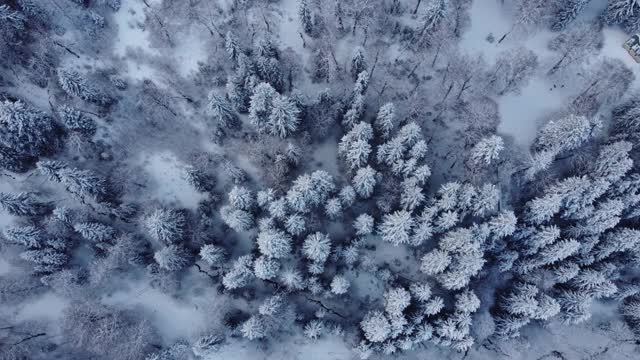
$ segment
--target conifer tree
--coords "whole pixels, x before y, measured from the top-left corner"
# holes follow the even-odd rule
[[[319,233],[321,232],[317,232],[308,236],[307,236],[303,244],[303,254],[309,259],[316,262],[323,263],[326,261],[330,254],[331,248],[331,241],[329,237],[325,234]]]
[[[1,193],[0,191],[0,206],[11,215],[20,216],[37,216],[46,213],[49,209],[48,204],[38,201],[35,197],[35,193],[22,192],[17,194]]]
[[[161,268],[171,271],[175,271],[183,269],[189,262],[189,258],[187,252],[181,247],[175,244],[171,244],[154,253],[154,258],[155,260]]]
[[[153,239],[165,244],[169,244],[179,242],[183,237],[186,224],[186,220],[183,213],[177,211],[172,209],[165,209],[159,208],[150,213],[144,220],[144,224],[150,235]]]
[[[373,193],[377,181],[376,179],[377,173],[371,166],[368,166],[358,169],[353,179],[353,187],[360,197],[365,198],[369,198]]]
[[[355,49],[355,50],[351,58],[351,65],[350,70],[353,80],[357,80],[358,75],[363,71],[367,70],[367,66],[364,54],[364,50],[360,47]]]
[[[82,170],[70,167],[58,161],[38,161],[37,166],[41,173],[47,177],[51,181],[59,182],[65,186],[68,192],[82,200],[88,197],[100,202],[106,199],[107,193],[105,180],[88,170]]]
[[[210,91],[208,98],[207,110],[211,115],[215,124],[223,128],[230,129],[237,127],[239,122],[237,116],[233,110],[231,104],[227,100],[220,96],[214,91]]]
[[[12,150],[17,155],[37,157],[49,153],[54,149],[57,130],[56,126],[52,118],[20,101],[12,102],[6,100],[0,102],[0,145]]]
[[[414,220],[409,212],[402,210],[401,211],[397,211],[391,214],[387,214],[383,217],[382,222],[378,229],[378,232],[382,238],[382,240],[393,244],[394,245],[409,244],[411,232],[414,226]]]
[[[256,240],[261,253],[266,256],[274,258],[281,258],[287,256],[291,251],[291,245],[292,239],[288,234],[280,230],[274,229],[265,229],[258,234],[257,240]]]
[[[268,119],[267,128],[268,133],[274,136],[278,136],[282,138],[285,138],[294,133],[298,128],[300,121],[299,117],[300,112],[296,105],[288,98],[284,96],[275,96],[272,103],[271,112]]]

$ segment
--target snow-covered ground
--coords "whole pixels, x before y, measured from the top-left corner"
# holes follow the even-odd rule
[[[199,296],[192,295],[185,299],[177,299],[150,287],[146,283],[132,282],[128,284],[122,284],[121,290],[103,298],[103,303],[129,309],[140,309],[149,314],[149,318],[158,330],[164,341],[169,344],[186,337],[198,336],[208,328],[212,327],[212,316],[219,316],[213,304],[216,295],[210,289]]]
[[[170,204],[174,203],[182,207],[190,209],[196,209],[199,202],[205,198],[205,195],[196,191],[186,178],[186,165],[181,161],[172,153],[167,151],[150,154],[146,154],[141,157],[140,161],[143,167],[149,176],[149,188],[152,189],[150,196],[154,199],[156,199],[163,203]]]
[[[470,11],[471,17],[471,27],[464,35],[459,46],[468,53],[480,56],[492,64],[500,54],[516,47],[526,47],[537,54],[540,65],[550,62],[555,54],[546,45],[556,35],[547,29],[533,34],[511,33],[501,44],[496,41],[512,29],[512,23],[500,0],[474,0]],[[544,69],[540,69],[519,94],[508,94],[497,99],[501,118],[498,131],[503,134],[513,136],[516,142],[526,148],[530,145],[535,138],[537,130],[543,123],[544,117],[552,112],[565,108],[568,98],[576,94],[577,90],[554,83],[547,78]],[[592,63],[601,58],[608,57],[622,60],[637,76],[631,87],[638,87],[640,75],[640,65],[633,60],[622,46],[628,35],[618,28],[604,28],[604,46],[600,53],[588,61]],[[580,17],[580,21],[591,20],[604,9],[603,0],[594,0]],[[490,33],[496,39],[492,44],[486,40]]]

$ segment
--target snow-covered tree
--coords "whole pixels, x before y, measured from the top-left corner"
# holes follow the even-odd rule
[[[356,219],[353,224],[354,228],[356,231],[356,235],[363,236],[369,235],[373,232],[374,228],[374,219],[371,215],[367,214],[360,214]]]
[[[252,227],[254,223],[253,216],[249,212],[242,210],[235,209],[231,206],[228,205],[221,207],[220,212],[221,217],[225,224],[236,231],[241,232],[246,231]]]
[[[78,109],[73,108],[69,106],[63,105],[56,110],[63,124],[67,129],[81,133],[90,136],[94,135],[97,127],[95,122]]]
[[[150,213],[144,220],[144,224],[150,236],[157,241],[167,244],[179,242],[183,237],[186,224],[186,220],[184,214],[176,210],[159,208]]]
[[[387,214],[383,217],[382,222],[378,228],[378,232],[382,238],[382,240],[393,244],[394,245],[408,244],[410,241],[411,232],[415,224],[414,220],[409,212],[402,210],[389,214]]]
[[[211,244],[205,244],[200,248],[199,255],[201,259],[211,266],[220,266],[224,263],[226,256],[226,251],[222,247]]]
[[[291,251],[291,244],[292,240],[290,236],[283,231],[276,229],[266,229],[259,232],[256,242],[261,253],[269,257],[276,258],[281,258],[287,256]]]
[[[304,217],[300,215],[291,215],[286,218],[285,223],[285,227],[286,231],[295,236],[303,234],[306,230],[306,222]]]
[[[380,132],[383,138],[388,138],[390,134],[394,127],[395,107],[393,103],[387,103],[379,108],[375,122],[376,129]]]
[[[232,290],[244,287],[253,275],[253,259],[251,255],[245,255],[238,258],[234,261],[230,270],[223,276],[222,281],[223,286],[228,290]]]
[[[311,260],[321,263],[325,262],[330,254],[331,248],[331,239],[325,234],[317,232],[308,236],[307,236],[303,244],[303,252],[306,257]]]
[[[422,27],[420,31],[420,35],[434,31],[441,23],[447,15],[448,10],[449,0],[432,0],[428,5],[421,20],[422,22]]]
[[[244,187],[240,186],[234,186],[229,193],[229,201],[232,206],[237,209],[242,210],[251,210],[255,202],[251,191]]]
[[[569,24],[576,19],[576,18],[582,11],[591,0],[568,0],[570,1],[561,2],[561,7],[558,11],[555,17],[554,21],[552,25],[552,29],[558,31],[564,30],[567,26]]]
[[[187,266],[190,260],[187,252],[181,247],[175,244],[171,244],[154,253],[154,258],[155,260],[161,268],[171,271],[175,271],[180,270]]]
[[[272,279],[276,277],[281,266],[278,260],[264,256],[260,256],[255,260],[254,265],[254,273],[257,278],[264,280],[268,280]]]
[[[334,294],[338,295],[342,295],[347,293],[350,286],[349,282],[344,276],[340,275],[336,275],[332,280],[330,285],[331,291]]]
[[[391,325],[388,320],[382,312],[378,311],[371,311],[366,314],[364,318],[360,324],[366,338],[368,340],[375,343],[379,343],[384,341],[388,338],[391,333]]]
[[[298,13],[303,30],[306,34],[311,35],[314,31],[311,11],[307,2],[307,0],[299,0],[298,9]]]
[[[89,196],[97,201],[103,201],[107,196],[105,180],[88,170],[82,170],[69,167],[63,163],[58,161],[39,161],[37,164],[38,170],[50,180],[63,184],[68,192],[82,200]]]
[[[280,283],[286,287],[290,291],[296,291],[301,290],[305,288],[305,282],[303,277],[299,270],[292,267],[283,269],[281,272],[279,278]]]
[[[83,100],[96,103],[100,105],[109,105],[113,100],[107,95],[103,93],[90,84],[84,77],[74,70],[61,68],[57,70],[57,79],[62,89],[69,95],[77,97]]]
[[[299,116],[300,112],[295,103],[285,96],[276,96],[272,102],[271,112],[268,119],[267,130],[271,135],[278,136],[282,138],[286,138],[297,130],[300,122]]]
[[[95,222],[88,222],[84,223],[79,223],[74,226],[74,230],[79,233],[80,233],[83,238],[97,244],[97,243],[101,243],[110,242],[114,240],[116,233],[114,229],[110,226]]]
[[[191,349],[195,355],[201,358],[205,358],[212,357],[219,351],[225,339],[223,335],[216,333],[206,335],[202,336],[195,341],[192,346]]]
[[[269,331],[267,323],[262,316],[252,316],[246,321],[241,325],[240,330],[242,336],[250,340],[253,340],[265,338],[268,335]]]
[[[43,231],[32,225],[26,226],[13,226],[7,227],[4,234],[7,241],[14,244],[18,244],[28,248],[40,248],[43,246],[45,234]]]
[[[491,137],[484,138],[473,147],[469,155],[470,162],[475,166],[483,166],[490,165],[500,158],[500,154],[504,148],[504,142],[502,138],[493,134]]]
[[[263,82],[257,85],[256,85],[250,98],[249,113],[249,118],[251,122],[259,131],[263,132],[267,131],[267,127],[269,123],[269,119],[272,109],[274,100],[279,96],[274,88],[269,83]]]
[[[367,64],[365,59],[364,52],[363,48],[357,47],[354,51],[351,58],[351,62],[350,70],[353,80],[357,80],[358,75],[363,71],[367,70]]]
[[[232,105],[225,99],[214,91],[209,93],[208,98],[207,110],[212,117],[215,124],[223,128],[231,129],[238,125],[238,119],[236,114],[232,108]]]
[[[331,198],[326,202],[325,207],[325,213],[331,220],[335,220],[341,217],[343,212],[342,205],[339,199],[337,198]]]
[[[500,55],[492,69],[490,71],[488,87],[501,96],[510,93],[519,93],[520,89],[525,86],[538,66],[538,58],[534,52],[522,47],[518,47]]]
[[[427,283],[413,283],[410,287],[410,292],[413,298],[417,300],[421,303],[425,303],[431,298],[432,292],[431,286]]]
[[[377,181],[376,179],[377,173],[371,166],[367,166],[357,170],[355,175],[353,178],[353,186],[358,195],[365,199],[370,197],[373,193],[373,191]]]
[[[410,305],[411,301],[411,296],[409,292],[403,288],[399,287],[395,288],[389,289],[384,293],[384,303],[386,312],[391,315],[399,315]]]
[[[20,216],[36,216],[41,215],[48,211],[49,207],[48,204],[38,201],[35,197],[35,193],[23,192],[17,194],[3,193],[0,192],[0,206],[11,215]]]
[[[234,34],[230,31],[228,31],[225,36],[225,49],[230,59],[235,64],[237,64],[238,60],[242,51],[238,43],[238,41]]]
[[[52,118],[44,113],[33,108],[21,101],[11,102],[6,100],[0,102],[0,144],[20,155],[25,156],[39,156],[44,155],[53,151],[55,147],[55,142],[58,130]]]

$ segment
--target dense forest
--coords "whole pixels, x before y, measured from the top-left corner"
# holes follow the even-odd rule
[[[640,67],[622,45],[640,29],[640,0],[0,0],[0,360],[88,359],[151,360],[303,359],[314,360],[391,359],[635,359],[640,349],[640,179]]]

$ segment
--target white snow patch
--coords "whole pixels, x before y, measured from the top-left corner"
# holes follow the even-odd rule
[[[131,282],[125,289],[104,297],[101,301],[106,304],[131,309],[142,308],[151,314],[150,319],[161,336],[168,344],[180,339],[198,336],[215,324],[211,316],[219,316],[215,303],[217,295],[212,291],[206,291],[201,294],[189,296],[186,300],[175,298],[150,287],[143,283],[137,283]]]
[[[37,320],[47,320],[51,322],[60,320],[65,309],[68,305],[68,301],[65,299],[51,292],[48,292],[38,298],[23,305],[19,310],[16,317],[18,321]]]
[[[139,0],[123,0],[121,8],[115,13],[114,19],[118,29],[118,35],[114,47],[114,51],[117,55],[126,56],[128,49],[134,49],[139,48],[152,54],[156,51],[150,47],[150,43],[147,31],[142,28],[146,16],[144,12],[145,4]]]
[[[281,0],[280,7],[282,10],[282,19],[279,30],[279,37],[284,49],[285,48],[290,47],[299,54],[305,55],[309,52],[304,50],[303,41],[300,36],[299,32],[301,27],[299,18],[297,14],[298,8],[298,0]]]
[[[319,163],[319,167],[325,170],[335,177],[340,177],[340,172],[338,166],[338,157],[337,140],[332,137],[329,140],[321,144],[320,146],[316,148],[312,155],[313,160]]]
[[[151,196],[156,199],[170,203],[178,203],[180,206],[191,209],[196,209],[199,202],[207,196],[196,191],[186,178],[186,172],[187,166],[172,153],[168,151],[158,153],[143,155],[141,160],[145,170],[150,176]]]
[[[205,39],[202,38],[202,34],[195,31],[191,26],[178,43],[177,48],[173,52],[175,55],[175,59],[178,65],[178,70],[183,77],[187,77],[193,73],[198,71],[198,64],[206,62],[207,58],[206,44]]]
[[[6,260],[2,258],[0,258],[0,276],[3,276],[10,273],[12,268],[11,264]]]
[[[537,134],[538,129],[542,123],[544,115],[566,108],[567,100],[570,95],[570,92],[559,87],[553,88],[554,84],[545,79],[537,78],[532,80],[522,89],[520,94],[508,94],[498,99],[499,111],[501,115],[501,121],[498,127],[498,132],[510,135],[514,137],[517,143],[528,147],[534,140]]]

